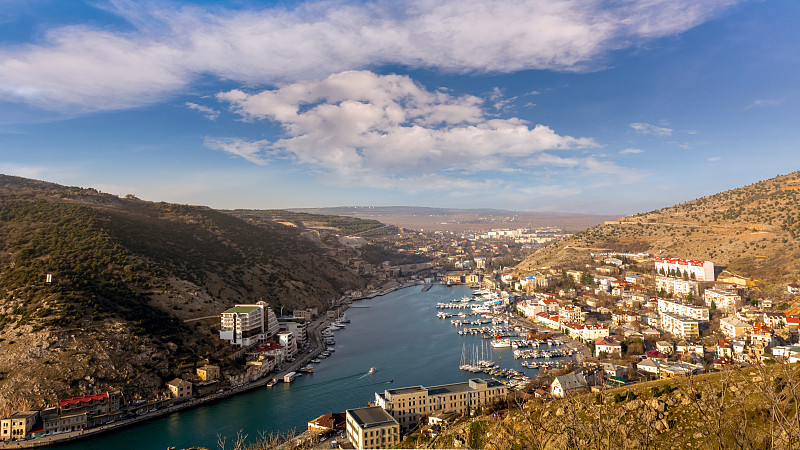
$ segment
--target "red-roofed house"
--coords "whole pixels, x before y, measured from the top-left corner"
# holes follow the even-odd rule
[[[120,406],[121,396],[120,392],[104,392],[100,393],[81,396],[60,400],[58,404],[59,415],[73,414],[85,412],[90,415],[94,415],[107,414],[119,410]]]
[[[800,294],[800,284],[792,283],[787,285],[787,290],[790,295],[791,294]]]
[[[621,343],[617,341],[617,340],[610,336],[600,337],[595,340],[595,356],[600,356],[601,353],[605,352],[605,354],[610,356],[615,354],[617,355],[621,355]]]
[[[542,312],[536,314],[536,318],[539,322],[548,327],[555,330],[560,330],[560,317],[557,315],[553,315]]]
[[[792,330],[796,330],[800,329],[800,318],[797,317],[799,316],[787,316],[786,319],[786,323],[788,328]]]
[[[340,431],[345,428],[346,420],[346,415],[343,411],[339,413],[331,413],[323,415],[309,422],[308,423],[308,431],[324,433]]]

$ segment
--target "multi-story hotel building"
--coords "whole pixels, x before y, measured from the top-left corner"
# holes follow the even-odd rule
[[[663,277],[656,277],[656,290],[659,291],[663,289],[664,291],[678,296],[685,297],[691,293],[692,296],[697,297],[698,295],[698,286],[697,282],[684,280],[675,278]]]
[[[697,281],[714,281],[714,264],[709,261],[692,260],[673,258],[657,257],[655,260],[655,269],[656,273],[663,273],[668,276],[672,270],[675,272],[679,271],[684,274]]]
[[[417,386],[395,389],[389,389],[375,395],[375,404],[381,407],[395,419],[400,426],[401,434],[414,427],[422,416],[427,416],[438,411],[452,411],[460,413],[468,413],[472,409],[487,405],[505,397],[507,393],[506,385],[496,380],[472,379],[466,382],[442,385],[430,387]]]
[[[742,306],[742,297],[737,292],[717,289],[706,289],[703,295],[706,306],[711,307],[712,303],[717,309],[728,313],[732,313],[736,311],[736,309]]]
[[[400,427],[396,420],[382,408],[378,406],[373,406],[346,410],[346,432],[350,441],[356,449],[379,448],[394,448],[400,441]]]
[[[237,305],[225,311],[221,315],[220,339],[226,340],[236,345],[243,346],[249,346],[265,342],[279,331],[279,325],[276,316],[270,307],[264,301],[249,305],[245,304]]]

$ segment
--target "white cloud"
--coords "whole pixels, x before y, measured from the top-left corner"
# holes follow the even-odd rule
[[[717,162],[722,160],[722,158],[717,156],[713,157],[711,157],[707,158],[707,161],[710,162]]]
[[[3,174],[35,179],[45,179],[47,174],[54,172],[48,168],[40,166],[23,165],[21,164],[4,162],[0,162],[0,173]]]
[[[453,73],[508,72],[531,69],[581,71],[602,67],[602,58],[611,50],[627,47],[649,39],[681,33],[711,18],[737,1],[731,0],[664,0],[607,2],[603,0],[533,0],[524,2],[475,0],[414,0],[401,5],[387,0],[362,3],[339,0],[301,3],[295,6],[230,10],[220,8],[117,0],[107,9],[130,22],[130,30],[118,31],[86,25],[72,25],[49,30],[39,42],[24,45],[8,44],[0,48],[0,97],[53,110],[83,111],[120,109],[151,103],[187,87],[194,79],[207,75],[249,84],[287,82],[308,77],[324,77],[331,73],[386,64],[439,69]]]
[[[645,150],[634,148],[627,148],[622,150],[618,153],[623,154],[637,154],[645,152],[643,151]]]
[[[379,75],[366,71],[348,71],[332,75],[322,80],[288,84],[276,89],[252,93],[234,90],[218,94],[218,99],[229,104],[232,111],[249,121],[267,120],[279,124],[285,132],[283,137],[273,141],[247,141],[240,139],[208,139],[205,145],[261,165],[275,159],[289,159],[313,170],[328,174],[335,178],[353,180],[364,185],[409,185],[446,171],[452,174],[484,172],[513,167],[520,164],[528,166],[545,165],[564,166],[563,160],[543,152],[598,147],[594,139],[561,136],[545,125],[530,126],[518,118],[499,119],[490,117],[482,108],[483,100],[473,96],[456,96],[440,91],[430,91],[402,75]],[[605,170],[601,162],[590,158],[571,158],[567,164]]]
[[[775,106],[783,103],[785,99],[781,98],[782,99],[756,99],[744,108],[748,109],[756,107]]]
[[[661,136],[670,136],[673,131],[671,128],[661,127],[647,123],[632,123],[628,125],[633,129],[640,134],[652,135]]]
[[[213,121],[217,119],[220,113],[220,111],[214,109],[206,106],[201,105],[191,102],[186,102],[185,105],[188,108],[202,113],[206,118]]]
[[[226,139],[220,139],[208,138],[203,142],[208,148],[224,152],[244,159],[258,165],[266,165],[268,160],[262,153],[269,145],[269,141],[248,141],[236,138]]]

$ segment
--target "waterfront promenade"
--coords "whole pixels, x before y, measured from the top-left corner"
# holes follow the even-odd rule
[[[320,331],[331,322],[323,316],[311,323],[307,330],[310,338],[308,351],[298,357],[287,366],[260,379],[253,382],[231,387],[199,398],[195,398],[181,402],[176,401],[173,405],[140,415],[134,418],[117,420],[113,423],[79,431],[63,433],[18,441],[0,441],[0,449],[13,449],[34,448],[54,445],[82,439],[89,439],[93,436],[131,426],[177,412],[214,402],[264,386],[273,378],[280,380],[289,372],[297,371],[302,366],[307,364],[325,348]]]

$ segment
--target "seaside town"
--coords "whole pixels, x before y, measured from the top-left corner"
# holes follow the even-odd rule
[[[526,253],[569,234],[559,229],[544,229],[496,230],[481,234],[426,233],[403,230],[398,236],[384,238],[385,244],[428,260],[417,264],[365,266],[360,269],[375,280],[376,289],[351,293],[329,302],[328,310],[313,308],[280,313],[263,301],[239,303],[208,320],[231,351],[226,361],[199,361],[165,385],[161,393],[145,399],[128,399],[118,392],[92,392],[63,400],[41,411],[19,411],[0,420],[0,447],[25,448],[79,439],[214,401],[252,389],[266,389],[314,371],[321,359],[335,358],[336,331],[350,325],[346,310],[352,305],[401,288],[429,290],[433,284],[470,286],[473,295],[431,304],[431,313],[453,326],[459,336],[480,336],[485,345],[462,347],[460,369],[477,375],[462,383],[392,388],[376,393],[374,399],[364,399],[365,407],[331,412],[309,419],[306,437],[323,438],[342,448],[387,448],[397,445],[410,431],[436,433],[453,420],[504,399],[509,392],[520,391],[540,398],[558,398],[611,386],[623,386],[647,380],[688,376],[764,361],[800,362],[799,319],[793,303],[800,294],[800,284],[788,284],[781,298],[756,298],[751,281],[704,261],[640,253],[608,252],[588,254],[592,263],[580,267],[542,268],[532,273],[516,273],[511,269]],[[502,367],[492,356],[495,349],[511,348],[525,370]],[[359,246],[350,238],[348,245]]]

